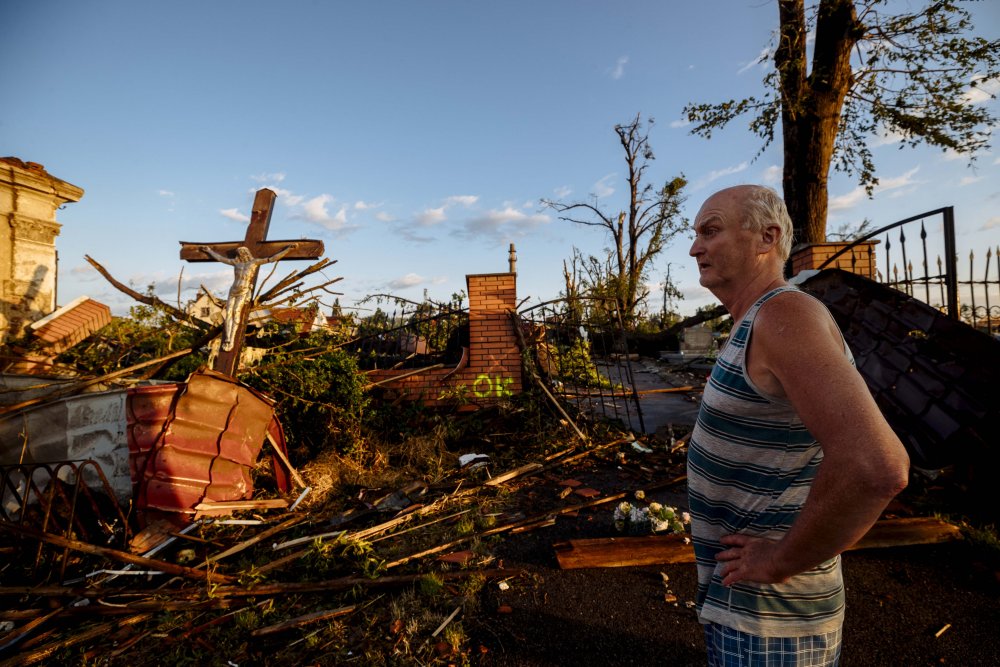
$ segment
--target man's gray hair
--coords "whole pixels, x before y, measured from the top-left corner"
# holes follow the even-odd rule
[[[745,200],[745,217],[742,224],[743,228],[758,232],[762,231],[768,225],[777,224],[780,229],[780,235],[778,249],[781,259],[786,262],[790,254],[792,244],[793,226],[783,198],[774,190],[765,186],[753,186]]]

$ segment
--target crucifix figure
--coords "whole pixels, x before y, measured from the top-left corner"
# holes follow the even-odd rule
[[[279,261],[298,245],[293,242],[271,257],[255,258],[246,247],[240,246],[236,251],[236,259],[231,259],[218,253],[208,246],[200,246],[199,249],[218,261],[234,267],[234,281],[229,293],[226,307],[224,325],[224,339],[221,346],[222,351],[232,351],[235,335],[236,324],[246,302],[251,295],[259,268],[262,264]]]
[[[297,241],[265,241],[276,196],[270,189],[261,189],[256,193],[251,221],[248,227],[245,239],[241,242],[197,243],[181,242],[180,258],[189,261],[218,261],[234,267],[234,281],[227,301],[224,326],[224,337],[220,353],[214,364],[214,370],[234,377],[238,364],[258,271],[261,265],[285,259],[316,259],[322,256],[324,249],[322,241],[305,239]]]

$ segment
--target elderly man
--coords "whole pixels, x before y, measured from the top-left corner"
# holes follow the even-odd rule
[[[905,450],[878,410],[831,315],[819,301],[786,284],[782,270],[790,251],[792,226],[782,198],[768,187],[746,185],[725,189],[709,197],[696,216],[691,254],[697,261],[700,280],[732,314],[734,326],[707,384],[696,427],[690,438],[688,460],[689,498],[699,580],[697,610],[706,632],[709,665],[836,665],[839,658],[845,597],[839,555],[867,532],[890,500],[907,485],[909,460]]]

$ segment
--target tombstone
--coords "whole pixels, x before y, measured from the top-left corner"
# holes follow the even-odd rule
[[[681,353],[708,353],[713,349],[714,339],[714,335],[711,329],[702,324],[698,324],[688,328],[683,331],[683,338],[680,344]]]

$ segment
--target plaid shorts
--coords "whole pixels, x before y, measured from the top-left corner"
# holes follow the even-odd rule
[[[818,635],[794,637],[762,637],[749,634],[721,625],[710,623],[704,626],[709,667],[836,667],[839,661],[841,645],[841,630]]]

